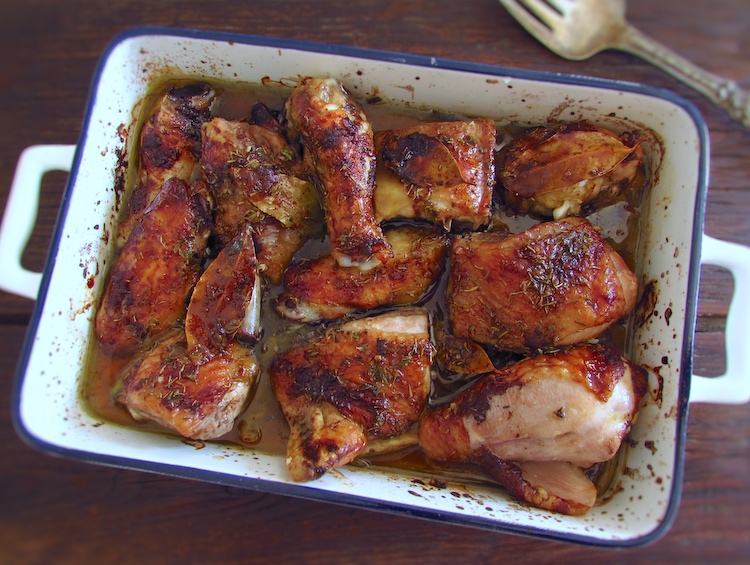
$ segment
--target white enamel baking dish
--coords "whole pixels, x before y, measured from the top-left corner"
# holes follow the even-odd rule
[[[683,452],[689,402],[741,403],[750,400],[750,350],[746,346],[750,308],[746,293],[735,293],[727,329],[727,374],[710,379],[692,375],[692,350],[701,263],[719,265],[732,271],[738,290],[750,287],[750,250],[703,235],[709,149],[706,128],[695,108],[673,94],[629,83],[538,73],[417,56],[270,39],[179,30],[141,29],[119,36],[104,54],[94,80],[80,138],[76,146],[34,146],[21,155],[0,231],[1,288],[37,300],[18,368],[13,401],[15,427],[24,439],[43,450],[85,461],[149,471],[513,533],[605,546],[635,546],[655,540],[667,530],[677,512],[682,484]],[[454,480],[441,487],[424,474],[350,466],[303,485],[289,480],[282,457],[255,452],[252,448],[210,443],[200,450],[172,437],[125,428],[96,419],[81,408],[79,381],[93,327],[94,304],[102,283],[116,208],[115,173],[125,142],[119,126],[132,127],[135,106],[153,84],[166,76],[250,81],[293,79],[299,75],[333,75],[362,98],[376,94],[389,102],[493,118],[501,124],[511,121],[541,123],[555,117],[567,120],[584,119],[618,129],[636,127],[654,134],[647,148],[658,167],[643,213],[645,226],[637,259],[639,281],[653,291],[637,312],[629,347],[631,358],[651,370],[649,400],[632,432],[620,488],[610,499],[582,517],[568,517],[530,508],[511,500],[501,488],[461,484]],[[40,180],[45,171],[71,171],[44,273],[29,272],[20,265],[20,256],[35,222]]]

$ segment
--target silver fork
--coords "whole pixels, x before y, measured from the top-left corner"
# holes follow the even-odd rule
[[[671,74],[705,96],[715,104],[727,111],[731,117],[750,128],[750,95],[738,86],[737,82],[707,72],[639,31],[625,20],[625,0],[499,0],[512,16],[530,33],[553,52],[569,60],[582,60],[606,49],[617,49],[634,54]]]

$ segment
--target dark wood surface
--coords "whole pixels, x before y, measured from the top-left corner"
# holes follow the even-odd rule
[[[19,352],[33,306],[32,301],[0,292],[0,563],[158,563],[323,562],[402,563],[578,562],[607,559],[622,563],[653,561],[692,563],[743,562],[750,557],[750,406],[695,405],[690,408],[683,496],[675,524],[667,535],[649,547],[614,551],[523,538],[148,474],[87,465],[42,454],[22,443],[11,426],[10,394]],[[475,0],[189,1],[71,1],[28,0],[0,3],[0,205],[4,208],[16,161],[24,148],[37,143],[76,143],[95,64],[116,33],[144,24],[227,31],[383,49],[523,68],[631,80],[670,89],[695,103],[707,119],[711,137],[711,179],[706,218],[706,233],[750,246],[750,129],[744,128],[674,79],[630,55],[609,51],[583,62],[568,62],[548,52],[518,26],[495,0]],[[630,0],[627,12],[632,23],[701,66],[735,80],[750,90],[750,7],[745,0]],[[695,371],[710,376],[724,371],[724,324],[733,285],[732,276],[718,268],[704,268],[695,355]],[[27,268],[42,269],[67,175],[53,172],[44,179],[38,222],[22,261]]]

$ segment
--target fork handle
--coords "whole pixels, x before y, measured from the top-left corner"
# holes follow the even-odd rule
[[[750,94],[744,90],[734,81],[711,73],[699,67],[638,30],[634,26],[627,25],[622,32],[615,48],[634,54],[669,73],[705,96],[715,104],[728,112],[730,116],[744,125],[750,127]]]

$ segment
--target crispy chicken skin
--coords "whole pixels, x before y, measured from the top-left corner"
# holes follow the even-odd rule
[[[188,182],[192,179],[198,163],[201,139],[201,124],[210,118],[210,107],[216,93],[208,84],[191,84],[186,86],[170,88],[160,99],[141,129],[139,152],[139,181],[125,206],[118,233],[120,244],[124,243],[137,220],[169,178],[175,178]]]
[[[286,104],[286,114],[290,135],[299,138],[304,148],[306,158],[316,170],[320,184],[321,197],[333,256],[341,266],[354,266],[364,269],[371,268],[392,256],[392,250],[374,217],[373,198],[376,162],[372,129],[360,105],[337,80],[330,78],[308,78],[303,79],[292,92]]]
[[[215,201],[215,236],[220,247],[225,245],[249,224],[253,225],[259,268],[277,285],[285,268],[310,235],[322,230],[322,215],[316,189],[305,179],[307,175],[300,157],[279,132],[280,127],[270,114],[254,110],[253,115],[262,120],[263,126],[244,122],[215,118],[203,125],[201,166]]]
[[[184,333],[178,329],[167,334],[148,351],[127,367],[121,375],[114,394],[115,401],[125,407],[137,420],[150,420],[185,437],[200,440],[213,439],[223,436],[232,429],[235,419],[246,406],[259,371],[258,366],[249,350],[236,342],[231,342],[218,354],[207,360],[201,355],[196,355],[188,349]]]
[[[205,189],[199,182],[190,188],[184,181],[173,178],[168,180],[137,222],[109,273],[95,321],[97,335],[103,350],[112,354],[123,355],[131,352],[147,339],[168,329],[185,315],[188,298],[200,275],[211,225],[210,210]]]
[[[500,176],[501,184],[506,190],[500,191],[506,203],[517,211],[558,219],[572,215],[584,215],[609,202],[628,188],[639,189],[644,183],[644,155],[640,140],[636,134],[626,132],[619,136],[608,130],[583,123],[535,128],[528,133],[512,141],[506,151]]]
[[[275,358],[270,369],[272,385],[291,430],[287,450],[287,467],[294,481],[311,480],[350,462],[365,450],[369,442],[394,438],[406,433],[415,424],[426,405],[430,387],[430,370],[433,350],[429,337],[429,320],[425,309],[408,308],[373,317],[350,321],[330,329],[319,338],[290,348]]]
[[[528,358],[483,377],[448,403],[426,412],[419,422],[419,442],[426,455],[435,460],[473,462],[487,469],[496,477],[506,475],[501,483],[518,483],[517,470],[509,462],[522,466],[528,462],[566,462],[584,468],[613,458],[636,415],[647,386],[647,371],[623,358],[614,350],[598,345],[575,345],[557,352]],[[580,485],[573,472],[570,481]]]
[[[605,242],[591,223],[582,218],[567,218],[562,220],[539,224],[519,234],[506,236],[498,233],[474,233],[453,239],[451,255],[451,272],[446,296],[453,335],[470,339],[502,349],[518,351],[567,345],[593,339],[613,323],[631,311],[635,303],[637,292],[637,280],[620,255]]]
[[[496,128],[492,119],[483,120],[423,123],[405,129],[375,132],[374,139],[378,163],[374,196],[376,219],[380,221],[399,217],[424,219],[441,224],[449,230],[453,220],[477,230],[490,222],[495,175],[494,150],[496,139]]]
[[[222,352],[234,338],[240,336],[249,341],[256,341],[259,335],[260,300],[258,294],[260,290],[257,259],[255,253],[251,227],[247,226],[244,231],[240,233],[220,251],[218,255],[203,272],[192,294],[185,318],[185,330],[188,349],[209,358]]]
[[[285,292],[280,295],[276,302],[276,310],[282,317],[307,323],[335,319],[360,309],[374,308],[378,306],[411,304],[420,300],[436,282],[442,271],[447,248],[447,238],[424,228],[404,226],[385,230],[385,236],[394,251],[394,256],[378,266],[366,271],[353,267],[342,267],[329,255],[311,260],[300,261],[291,265],[284,275]]]

